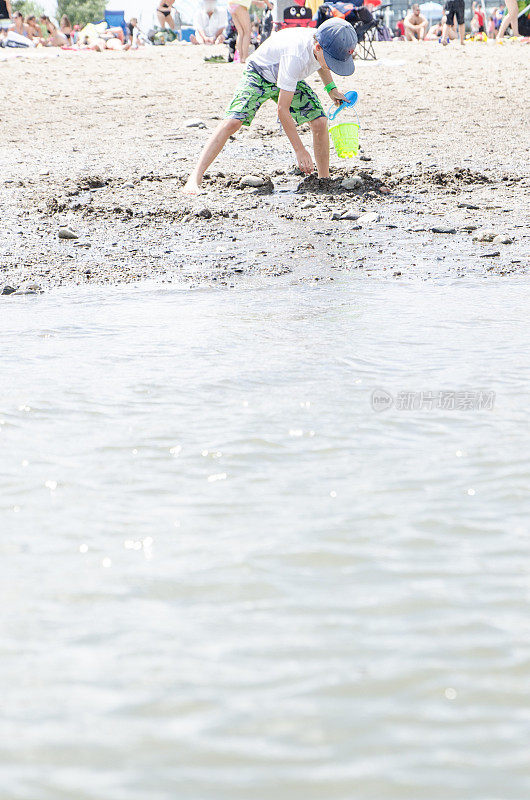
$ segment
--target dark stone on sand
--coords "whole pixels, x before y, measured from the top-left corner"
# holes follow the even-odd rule
[[[456,234],[456,231],[457,232],[455,228],[443,227],[434,227],[430,230],[434,233],[443,234]]]
[[[206,127],[205,123],[200,119],[197,118],[193,119],[189,119],[184,122],[184,126],[190,128],[196,127],[197,128],[206,128]]]
[[[12,294],[16,292],[16,288],[8,285],[6,285],[3,289],[1,293],[3,295],[8,295]]]
[[[360,158],[360,160],[365,161],[370,161],[372,160],[371,157],[363,155],[361,155]]]
[[[210,219],[212,216],[212,211],[208,208],[204,207],[197,212],[197,216],[198,216],[205,219]]]
[[[59,228],[58,237],[61,239],[67,240],[71,240],[79,238],[79,235],[73,230],[67,226]]]
[[[460,208],[463,208],[471,210],[479,210],[479,206],[476,205],[463,202],[460,202],[456,205]]]
[[[357,221],[361,215],[359,212],[351,210],[347,210],[347,211],[343,213],[340,217],[341,220],[348,220]]]
[[[492,252],[483,253],[482,252],[481,257],[491,258],[492,257],[496,257],[500,255],[500,251],[494,251]]]

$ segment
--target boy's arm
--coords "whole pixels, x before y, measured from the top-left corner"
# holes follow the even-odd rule
[[[322,68],[317,72],[325,87],[332,82],[334,83],[333,77],[331,71],[327,68]],[[343,102],[347,102],[347,99],[342,92],[340,92],[336,87],[329,92],[329,96],[337,106]]]
[[[278,118],[294,150],[297,160],[299,168],[304,172],[308,174],[313,171],[313,162],[311,156],[304,146],[297,131],[296,126],[290,112],[291,103],[294,96],[294,91],[288,91],[280,89],[278,101]]]

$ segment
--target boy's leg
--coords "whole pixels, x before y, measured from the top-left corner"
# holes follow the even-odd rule
[[[325,178],[329,177],[329,138],[327,121],[325,117],[319,117],[311,122],[310,125],[312,131],[314,155],[316,163],[318,176],[320,178]]]
[[[465,44],[465,23],[459,25],[459,29],[460,39],[461,44]]]
[[[219,154],[228,140],[230,136],[237,132],[242,125],[242,121],[235,119],[229,118],[221,122],[205,146],[193,171],[190,175],[182,191],[188,194],[197,194],[204,175],[207,169]]]

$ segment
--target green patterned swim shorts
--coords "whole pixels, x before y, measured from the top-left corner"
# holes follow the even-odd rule
[[[249,67],[245,72],[237,88],[234,96],[226,111],[226,117],[241,120],[244,126],[250,126],[257,111],[266,100],[271,99],[277,102],[280,91],[278,87],[261,77],[256,71]],[[301,124],[312,121],[325,115],[321,104],[316,94],[304,80],[297,83],[290,110],[293,117],[297,124]]]

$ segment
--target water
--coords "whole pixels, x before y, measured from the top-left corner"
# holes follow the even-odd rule
[[[410,284],[345,277],[333,284],[256,286],[234,291],[145,287],[61,291],[34,298],[7,298],[2,303],[1,464],[0,547],[2,570],[0,782],[1,800],[403,800],[527,800],[530,794],[528,672],[530,664],[529,421],[530,284],[526,279]],[[486,390],[496,392],[494,410],[371,410],[373,388],[389,391]]]

